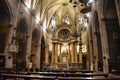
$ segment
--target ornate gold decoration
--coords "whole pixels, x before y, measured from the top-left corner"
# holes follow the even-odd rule
[[[70,36],[70,31],[67,29],[63,29],[59,31],[58,36],[60,38],[64,39],[68,39]]]

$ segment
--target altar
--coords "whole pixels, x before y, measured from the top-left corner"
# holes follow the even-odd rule
[[[69,67],[67,63],[59,63],[57,64],[58,68],[68,68]]]

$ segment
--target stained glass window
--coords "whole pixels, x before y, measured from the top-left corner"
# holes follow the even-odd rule
[[[55,16],[53,16],[51,22],[52,26],[56,26],[56,21]]]
[[[64,21],[66,24],[70,24],[70,19],[67,15],[67,17],[65,17]]]

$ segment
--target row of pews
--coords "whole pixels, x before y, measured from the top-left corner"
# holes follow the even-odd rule
[[[5,80],[9,79],[14,80],[19,80],[17,79],[21,80],[19,79],[26,80],[32,80],[36,79],[41,80],[120,80],[120,78],[113,77],[109,77],[109,75],[105,73],[96,73],[90,70],[76,69],[43,69],[45,70],[41,69],[37,69],[37,72],[34,68],[34,70],[26,69],[14,69],[0,68],[0,80]]]

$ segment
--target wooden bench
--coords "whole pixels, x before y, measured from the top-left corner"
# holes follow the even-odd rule
[[[101,76],[108,77],[108,74],[104,73],[67,73],[64,75],[71,77],[90,77],[97,76]]]
[[[57,78],[54,76],[47,76],[33,75],[25,75],[17,74],[13,74],[1,73],[0,76],[2,79],[3,80],[9,79],[10,78],[14,78],[14,80],[16,80],[18,78],[22,78],[26,80],[36,79],[49,80],[55,80]]]
[[[29,72],[35,72],[33,71],[38,72],[58,72],[71,73],[81,72],[82,73],[93,73],[93,71],[89,70],[75,69],[35,69],[31,68],[31,69],[26,68],[22,69],[23,68],[19,69],[7,68],[0,68],[0,72],[3,73],[16,73]]]
[[[58,75],[58,77],[54,76],[47,76],[33,75],[27,75],[13,74],[2,73],[0,74],[1,80],[12,79],[16,80],[17,78],[21,78],[27,80],[36,79],[49,80],[120,80],[120,78],[105,78],[101,77],[103,78],[91,77],[65,77],[67,76],[63,77],[59,77]]]
[[[56,79],[61,80],[120,80],[120,78],[101,78],[89,77],[59,77]]]
[[[80,72],[83,73],[93,73],[93,71],[91,70],[70,70],[61,69],[59,70],[60,69],[56,70],[52,69],[54,70],[50,69],[51,70],[45,70],[41,72],[60,72],[69,73],[67,72],[72,73]]]
[[[102,73],[64,73],[50,72],[28,72],[28,74],[35,74],[47,76],[52,76],[61,77],[59,76],[64,77],[87,77],[100,76],[108,77],[108,74]]]
[[[26,74],[30,74],[28,75],[33,74],[46,76],[54,76],[59,77],[57,76],[61,77],[59,76],[64,77],[65,75],[65,73],[61,73],[53,72],[29,72]]]

